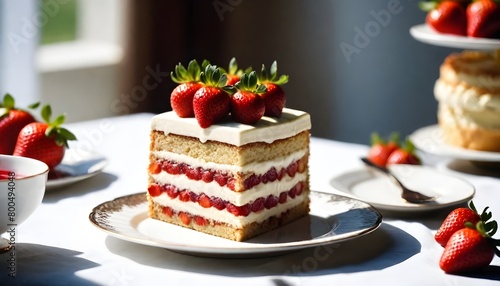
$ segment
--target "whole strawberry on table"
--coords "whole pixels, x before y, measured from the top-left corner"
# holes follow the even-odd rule
[[[68,143],[69,140],[76,140],[75,135],[65,128],[61,127],[65,120],[65,115],[60,115],[52,121],[51,120],[52,111],[50,105],[45,105],[41,111],[41,115],[44,122],[32,122],[23,127],[19,133],[13,155],[27,157],[39,160],[47,164],[50,170],[53,170],[56,166],[60,164],[64,156],[66,148],[69,148]]]
[[[17,139],[19,133],[24,126],[30,123],[35,122],[35,119],[32,114],[28,111],[20,109],[15,106],[15,99],[9,93],[5,94],[2,102],[0,102],[0,133],[1,137],[0,144],[0,154],[7,155],[11,155],[13,154]],[[28,107],[33,109],[38,107],[39,103],[34,103]]]
[[[478,213],[472,201],[471,201],[468,208],[458,208],[452,211],[445,219],[435,235],[435,239],[440,245],[444,246],[444,250],[441,256],[439,263],[440,268],[447,273],[461,273],[479,270],[488,266],[493,259],[494,255],[500,256],[500,250],[496,247],[500,246],[500,240],[494,239],[493,236],[497,230],[498,226],[497,222],[491,219],[492,215],[487,206],[481,214]]]

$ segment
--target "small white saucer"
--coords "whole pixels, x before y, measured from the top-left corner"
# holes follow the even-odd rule
[[[84,151],[82,150],[68,149],[60,165],[56,166],[55,171],[51,171],[45,189],[50,190],[63,187],[83,180],[99,174],[107,164],[107,159],[101,155],[93,152]]]
[[[366,167],[350,171],[333,178],[330,182],[333,187],[348,196],[368,203],[380,210],[392,211],[409,212],[427,211],[439,209],[461,204],[470,200],[475,195],[475,189],[473,185],[460,178],[440,172],[433,168],[425,166],[405,165],[392,165],[388,168],[409,188],[430,196],[437,196],[436,200],[432,202],[421,204],[415,204],[407,202],[401,198],[401,190],[386,176]]]

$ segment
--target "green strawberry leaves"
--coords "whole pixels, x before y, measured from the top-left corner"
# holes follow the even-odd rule
[[[171,78],[174,82],[179,84],[189,82],[199,82],[200,80],[200,74],[201,70],[200,66],[196,60],[191,60],[188,64],[187,70],[181,63],[180,63],[176,65],[173,72],[171,72]]]
[[[495,233],[497,232],[498,228],[498,224],[496,220],[489,221],[492,217],[491,211],[488,211],[489,207],[488,206],[484,208],[481,214],[478,213],[476,208],[472,200],[471,200],[468,205],[470,209],[479,214],[481,218],[481,220],[475,224],[468,222],[465,223],[465,227],[475,229],[480,232],[482,236],[488,239],[492,245],[495,251],[495,254],[500,257],[500,250],[496,247],[500,245],[500,240],[492,238]]]
[[[287,83],[290,76],[286,75],[281,75],[278,79],[277,72],[277,63],[278,62],[274,61],[271,66],[269,72],[268,74],[268,72],[265,66],[266,65],[262,65],[261,73],[260,74],[258,78],[258,79],[260,83],[264,83],[268,82],[273,83],[277,85],[282,85]]]
[[[3,101],[0,101],[0,108],[4,108],[4,111],[0,116],[1,117],[9,113],[10,110],[18,110],[15,105],[15,100],[13,96],[11,94],[7,93],[4,96]],[[40,104],[40,102],[38,102],[28,105],[28,108],[33,109],[37,109]]]
[[[267,87],[263,84],[259,84],[257,75],[255,71],[251,71],[250,73],[245,73],[241,76],[241,80],[237,83],[236,84],[236,88],[239,90],[251,92],[257,94],[261,94],[267,91]]]
[[[41,114],[42,118],[48,125],[45,135],[49,137],[53,137],[57,145],[62,146],[69,148],[68,141],[73,140],[77,140],[76,136],[72,132],[60,126],[65,122],[65,115],[63,114],[58,116],[51,122],[52,111],[50,105],[46,105],[42,107]]]

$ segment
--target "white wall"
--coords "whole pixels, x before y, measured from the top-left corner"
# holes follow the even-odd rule
[[[16,98],[18,107],[24,107],[39,100],[38,84],[38,80],[35,68],[35,52],[39,39],[39,35],[37,27],[33,25],[33,18],[36,14],[38,1],[34,0],[24,0],[12,1],[0,0],[0,98],[7,92],[11,93]]]
[[[242,1],[224,14],[227,30],[228,44],[224,53],[231,56],[251,58],[252,65],[278,60],[279,71],[290,74],[290,82],[284,86],[288,96],[288,106],[308,111],[312,114],[313,135],[351,142],[368,143],[371,131],[377,131],[386,134],[397,130],[404,136],[420,127],[436,123],[437,105],[432,93],[434,82],[438,76],[438,69],[445,56],[454,50],[419,43],[410,36],[409,29],[414,25],[423,23],[426,14],[417,7],[418,1],[402,0],[309,0],[275,0],[271,1]],[[373,29],[365,44],[357,36],[358,28],[364,30],[367,25]],[[391,18],[384,21],[375,19],[373,14],[382,15],[388,10],[388,5],[392,7]],[[347,57],[340,46],[348,44],[356,48],[356,52]],[[359,42],[354,42],[356,36]]]

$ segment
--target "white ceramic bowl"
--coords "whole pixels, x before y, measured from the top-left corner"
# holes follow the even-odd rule
[[[0,155],[0,234],[7,233],[4,237],[9,238],[9,230],[15,229],[17,232],[17,227],[29,217],[41,203],[44,196],[48,172],[48,166],[44,163],[34,159],[16,156],[4,155]],[[13,178],[14,172],[16,176]]]

